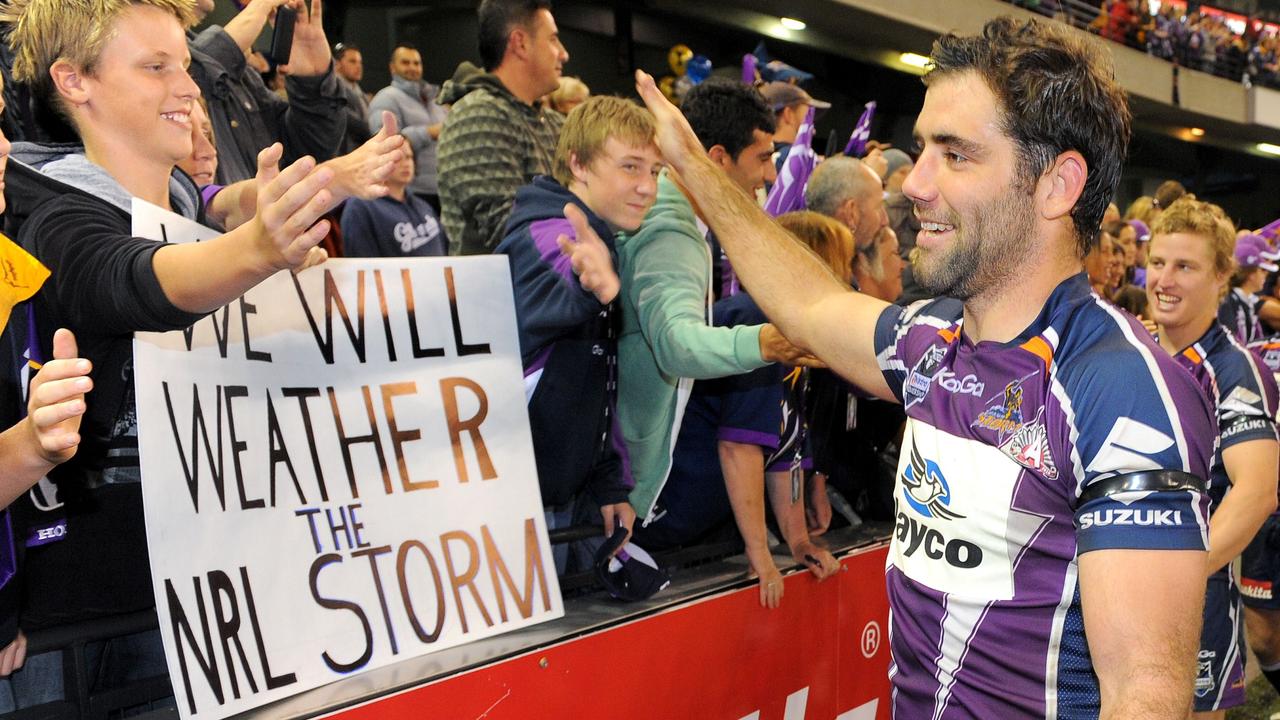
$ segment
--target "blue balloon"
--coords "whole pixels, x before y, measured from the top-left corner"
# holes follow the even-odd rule
[[[687,63],[686,75],[694,85],[698,84],[711,75],[712,69],[712,63],[710,59],[703,55],[696,55]]]

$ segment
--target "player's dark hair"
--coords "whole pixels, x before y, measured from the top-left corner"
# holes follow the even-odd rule
[[[1075,150],[1082,155],[1088,168],[1085,186],[1071,214],[1082,257],[1097,243],[1100,223],[1118,185],[1130,135],[1131,116],[1125,94],[1115,80],[1113,64],[1095,41],[1056,23],[1002,17],[989,21],[978,36],[962,36],[950,32],[934,42],[930,70],[923,79],[926,85],[959,72],[976,71],[1002,105],[1004,131],[1018,147],[1018,178],[1028,190],[1064,151]]]
[[[743,150],[754,142],[754,131],[758,130],[772,134],[776,128],[776,117],[759,91],[738,81],[727,78],[709,78],[691,89],[680,106],[692,128],[706,150],[721,144],[735,162]]]
[[[517,26],[529,28],[537,11],[551,8],[551,0],[482,0],[478,8],[479,30],[479,52],[483,66],[486,71],[492,71],[500,65],[505,54],[511,32]]]

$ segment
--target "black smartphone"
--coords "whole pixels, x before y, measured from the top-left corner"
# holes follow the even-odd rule
[[[270,48],[270,59],[278,65],[289,64],[295,24],[297,17],[297,11],[287,6],[281,6],[276,11],[275,23]]]

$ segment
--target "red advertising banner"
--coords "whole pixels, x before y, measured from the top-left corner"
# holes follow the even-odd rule
[[[696,718],[710,720],[889,720],[889,672],[888,607],[883,576],[887,545],[882,544],[842,558],[843,572],[819,584],[807,572],[788,575],[782,607],[772,610],[760,607],[758,588],[753,586],[708,597],[643,618],[380,699],[328,716],[345,720],[416,720],[423,717],[510,720],[577,717],[628,720]]]

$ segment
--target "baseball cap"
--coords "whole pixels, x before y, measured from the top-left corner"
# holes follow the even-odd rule
[[[1237,263],[1243,267],[1259,267],[1269,272],[1273,272],[1280,268],[1273,261],[1280,258],[1280,253],[1272,252],[1266,242],[1261,236],[1254,234],[1248,234],[1237,239],[1234,254]]]
[[[1136,238],[1136,242],[1148,242],[1151,238],[1151,233],[1149,228],[1145,222],[1141,220],[1135,219],[1128,221],[1128,225],[1135,230]]]
[[[788,82],[773,81],[765,84],[760,90],[772,109],[776,112],[785,107],[801,102],[805,103],[819,109],[826,109],[831,107],[831,103],[815,99],[799,86]]]
[[[613,598],[628,601],[638,601],[648,599],[670,584],[670,577],[666,570],[660,568],[652,557],[640,547],[632,543],[623,544],[627,536],[627,528],[619,526],[610,538],[596,552],[594,558],[594,574]]]
[[[908,154],[901,150],[896,148],[885,149],[882,154],[887,163],[886,178],[892,175],[900,168],[912,164],[912,160]]]

